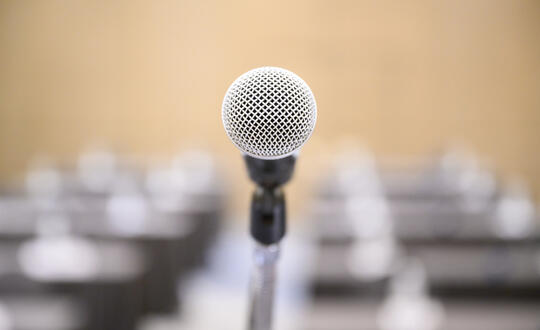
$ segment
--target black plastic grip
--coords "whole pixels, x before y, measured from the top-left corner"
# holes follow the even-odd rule
[[[285,199],[281,189],[277,188],[273,189],[258,188],[253,194],[252,198],[250,214],[250,231],[253,238],[261,244],[268,245],[278,243],[284,236],[286,232],[286,208]]]

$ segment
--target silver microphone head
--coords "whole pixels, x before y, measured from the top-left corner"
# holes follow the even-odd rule
[[[306,142],[313,132],[316,123],[317,111],[315,99],[308,85],[297,75],[285,69],[274,67],[261,67],[247,72],[234,81],[228,90],[223,101],[222,110],[222,119],[227,134],[237,148],[250,156],[261,159],[274,159],[283,158],[290,155],[296,151]]]

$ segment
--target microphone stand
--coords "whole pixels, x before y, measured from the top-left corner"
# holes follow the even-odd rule
[[[248,330],[271,330],[272,322],[276,276],[276,266],[280,253],[279,243],[286,233],[286,211],[284,194],[281,188],[291,178],[296,158],[291,156],[275,160],[263,160],[251,157],[244,155],[250,178],[258,185],[252,196],[250,214],[250,232],[256,243],[253,256],[254,260],[251,276],[249,306]]]

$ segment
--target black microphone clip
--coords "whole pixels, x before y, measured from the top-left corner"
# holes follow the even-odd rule
[[[292,176],[296,160],[296,156],[290,156],[283,158],[272,160],[267,160],[259,159],[245,155],[244,157],[250,178],[258,185],[252,196],[250,214],[250,231],[253,238],[258,242],[265,245],[277,244],[284,236],[286,232],[286,207],[284,195],[281,186],[288,182]]]

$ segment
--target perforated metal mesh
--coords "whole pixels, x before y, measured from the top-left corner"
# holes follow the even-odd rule
[[[286,157],[301,147],[307,140],[313,131],[315,125],[317,112],[315,99],[308,85],[297,75],[287,70],[274,67],[262,67],[250,71],[237,78],[229,88],[224,99],[222,109],[222,119],[227,134],[234,144],[242,151],[251,156],[262,159],[273,159]]]

